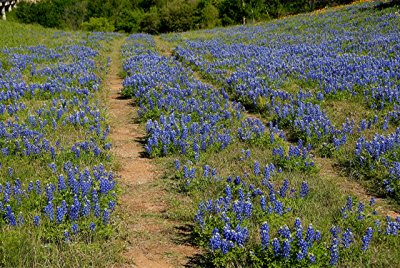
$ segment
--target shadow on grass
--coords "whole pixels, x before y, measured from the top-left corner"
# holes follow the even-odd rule
[[[135,138],[134,141],[140,144],[143,149],[146,144],[146,138],[144,137],[137,137],[139,138]],[[140,152],[139,153],[140,158],[145,158],[149,159],[151,158],[149,154],[144,150]]]
[[[378,4],[374,7],[375,9],[382,10],[388,8],[394,7],[396,6],[400,7],[400,0],[392,0],[394,1],[386,2],[382,2]]]
[[[122,94],[119,94],[116,98],[116,100],[125,100],[132,99],[128,96],[126,96]]]
[[[195,238],[194,234],[193,229],[194,228],[192,224],[184,224],[186,225],[182,225],[175,227],[175,230],[177,234],[176,238],[174,239],[174,243],[178,245],[185,245],[195,247],[197,248],[197,245],[195,243]],[[210,261],[211,258],[208,257],[208,254],[204,253],[197,253],[193,255],[188,257],[187,258],[187,262],[184,267],[213,267],[212,263]]]
[[[192,268],[197,267],[214,267],[214,266],[209,260],[211,259],[206,257],[208,256],[205,254],[195,254],[195,255],[188,258],[188,262],[186,263],[184,267]]]
[[[394,1],[384,2],[378,2],[374,5],[370,7],[364,7],[359,9],[359,11],[364,12],[362,11],[377,10],[383,10],[387,8],[391,8],[397,6],[400,8],[400,0],[392,0]]]

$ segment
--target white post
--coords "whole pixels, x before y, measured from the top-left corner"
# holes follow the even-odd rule
[[[3,7],[1,11],[3,21],[4,20],[6,20],[6,14],[5,7]]]

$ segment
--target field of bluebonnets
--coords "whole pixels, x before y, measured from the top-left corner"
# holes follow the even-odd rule
[[[157,158],[169,168],[168,178],[174,180],[176,190],[186,193],[190,200],[179,203],[170,212],[171,217],[194,222],[192,232],[195,243],[206,250],[201,264],[225,267],[307,267],[346,266],[400,267],[399,236],[400,220],[379,212],[381,205],[377,205],[374,197],[366,201],[364,196],[343,187],[348,179],[357,181],[382,202],[396,208],[400,200],[400,60],[400,17],[395,8],[378,9],[373,2],[354,5],[290,17],[255,26],[243,26],[160,36],[133,35],[128,38],[122,50],[125,75],[123,94],[136,100],[139,107],[139,116],[146,127],[147,137],[145,148],[149,156]],[[322,163],[328,162],[335,166],[331,176],[327,176]],[[165,53],[168,47],[172,49],[172,56]]]
[[[104,105],[101,90],[101,82],[106,72],[108,63],[103,54],[108,48],[108,44],[115,36],[114,34],[94,33],[69,33],[3,22],[0,42],[0,180],[0,267],[69,266],[73,267],[105,264],[114,259],[115,251],[111,246],[104,250],[105,245],[110,245],[107,239],[112,236],[115,229],[112,223],[113,212],[116,204],[116,182],[112,171],[109,151],[111,144],[107,137],[110,130],[105,119]]]
[[[139,117],[147,133],[144,150],[164,168],[170,191],[179,195],[164,216],[189,225],[191,232],[190,242],[203,249],[203,254],[191,262],[200,266],[241,267],[369,267],[400,267],[400,220],[392,210],[398,210],[400,201],[400,18],[396,8],[377,9],[374,3],[364,3],[276,20],[263,24],[157,36],[139,34],[128,36],[121,50],[124,79],[123,96],[133,98],[139,109]],[[110,63],[107,55],[112,49],[111,42],[120,36],[116,34],[63,32],[3,22],[0,41],[0,267],[36,266],[109,266],[117,261],[121,239],[116,236],[121,219],[116,212],[119,192],[112,157],[103,81]],[[359,184],[368,190],[370,199],[351,187]]]

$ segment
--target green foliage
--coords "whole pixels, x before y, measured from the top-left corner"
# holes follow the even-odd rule
[[[129,32],[127,33],[134,32],[139,32],[141,28],[140,29],[140,25],[145,15],[146,14],[142,11],[138,9],[133,10],[127,9],[123,9],[119,10],[121,11],[117,13],[119,15],[115,17],[115,18],[114,22],[116,31]]]
[[[144,14],[142,19],[140,22],[140,29],[145,32],[152,34],[157,34],[159,30],[161,22],[160,19],[160,15],[159,17],[157,8],[152,8],[151,11]]]
[[[201,15],[201,19],[202,25],[201,23],[201,28],[212,28],[217,26],[220,25],[221,22],[219,18],[219,11],[214,5],[209,3],[209,4],[206,5],[202,11]]]
[[[170,1],[162,0],[89,0],[43,0],[36,4],[25,2],[20,3],[18,9],[13,13],[20,22],[27,23],[37,23],[46,27],[51,27],[77,30],[87,26],[86,22],[92,25],[91,18],[106,18],[115,31],[131,32],[145,32],[153,34],[168,32],[177,32],[203,28],[211,28],[222,25],[240,24],[244,22],[254,23],[259,21],[311,10],[324,7],[328,5],[349,3],[349,0],[334,1],[330,0],[319,1],[297,0],[292,1],[286,0],[177,0]],[[96,20],[96,24],[100,21]]]
[[[195,16],[196,3],[183,0],[175,0],[168,4],[164,6],[160,11],[160,16],[161,20],[160,31],[163,32],[175,32],[186,31],[190,30],[194,28]]]
[[[122,248],[122,244],[117,238],[116,225],[104,226],[100,220],[95,221],[92,216],[79,222],[79,233],[71,234],[69,242],[65,242],[63,233],[71,228],[68,223],[64,222],[57,224],[44,217],[40,217],[39,224],[35,225],[33,218],[44,212],[42,206],[48,203],[44,195],[27,191],[22,200],[17,201],[12,198],[8,204],[14,209],[16,217],[22,216],[18,226],[10,226],[4,216],[3,209],[0,214],[0,267],[108,267],[118,262],[117,257]],[[41,68],[60,66],[66,63],[84,62],[73,53],[69,57],[62,60],[58,57],[52,58],[46,57],[46,51],[52,51],[56,54],[62,53],[64,48],[83,43],[89,48],[94,46],[99,50],[93,61],[93,66],[100,66],[96,69],[87,70],[102,79],[105,75],[107,60],[105,54],[109,45],[106,41],[113,35],[56,31],[35,25],[22,25],[17,23],[5,21],[2,25],[2,34],[0,38],[0,44],[4,50],[14,50],[20,55],[27,56],[32,54],[32,50],[40,48],[40,57],[35,57],[25,70],[10,69],[14,67],[7,52],[0,55],[0,68],[3,75],[25,76],[19,80],[28,85],[44,83],[52,78],[32,74],[35,64]],[[49,183],[54,183],[58,180],[48,166],[49,161],[60,167],[64,161],[71,157],[71,152],[66,150],[58,155],[60,159],[53,159],[48,155],[24,155],[19,152],[14,143],[10,143],[9,154],[1,156],[1,164],[12,168],[13,172],[17,177],[13,178],[7,177],[5,168],[0,169],[0,189],[9,182],[13,184],[16,180],[20,181],[22,188],[26,189],[31,180],[42,182],[43,188]],[[16,116],[23,122],[29,117],[36,118],[38,109],[44,111],[42,117],[44,121],[52,121],[52,113],[49,109],[53,100],[57,98],[55,93],[33,90],[18,100],[26,106],[27,110],[20,110]],[[87,125],[81,127],[76,124],[59,125],[59,130],[42,124],[43,131],[51,144],[60,138],[60,145],[66,148],[76,142],[87,137],[89,129]],[[63,107],[67,111],[72,113],[75,109],[67,103],[73,98],[80,102],[87,97],[91,105],[99,105],[99,113],[105,115],[100,89],[91,91],[90,96],[75,95],[67,90],[62,93],[66,100]],[[82,168],[89,167],[103,163],[108,169],[114,164],[102,152],[97,161],[90,152],[88,154],[82,154],[82,159],[71,161]],[[72,194],[65,189],[58,191],[54,197],[53,202],[61,202],[61,199],[71,202]],[[94,89],[93,80],[83,81],[77,81],[71,81],[71,86],[80,86]],[[89,231],[90,221],[96,222],[96,232]],[[10,119],[10,116],[2,114],[0,118],[2,124]],[[108,198],[99,200],[99,204],[104,205],[112,199]],[[5,145],[4,137],[0,140],[0,145]],[[98,124],[105,128],[105,121]],[[93,141],[99,142],[100,139],[94,138]],[[104,35],[107,39],[98,39]],[[20,3],[23,10],[25,4]],[[1,102],[7,104],[7,99]],[[19,139],[17,143],[23,140]]]
[[[102,18],[104,17],[98,18],[92,18],[94,17],[90,18],[89,22],[86,22],[82,23],[82,28],[85,30],[90,31],[109,32],[114,31],[114,26],[109,22],[107,18]]]

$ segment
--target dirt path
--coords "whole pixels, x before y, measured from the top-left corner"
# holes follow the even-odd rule
[[[320,173],[321,178],[331,179],[346,194],[355,196],[365,203],[368,203],[370,199],[375,196],[369,194],[365,188],[359,183],[355,181],[340,175],[338,171],[335,169],[333,160],[324,158],[317,157],[315,160],[318,166],[321,168]],[[388,215],[395,218],[395,217],[400,216],[400,211],[394,210],[387,200],[382,198],[375,198],[377,203],[377,210],[380,214],[384,215]],[[167,57],[172,55],[174,44],[163,40],[159,37],[155,37],[156,46],[159,53]],[[207,79],[198,71],[192,69],[194,78],[211,87],[212,88],[219,88]],[[260,115],[249,112],[245,112],[246,117],[257,118],[266,123],[264,119]]]
[[[398,211],[393,210],[393,208],[386,199],[376,197],[368,193],[368,191],[358,182],[349,178],[342,176],[334,167],[335,163],[333,159],[316,157],[314,160],[320,168],[320,174],[321,178],[330,179],[334,181],[342,190],[346,194],[355,196],[365,203],[368,203],[370,199],[374,197],[376,200],[376,210],[382,215],[388,215],[394,218],[400,215]]]
[[[108,98],[109,115],[111,124],[111,131],[110,135],[113,143],[112,153],[118,165],[119,184],[122,190],[120,201],[121,214],[123,218],[123,230],[127,246],[123,254],[123,267],[175,267],[185,265],[188,261],[188,257],[196,253],[196,249],[183,243],[179,244],[177,238],[177,224],[168,219],[165,215],[168,209],[168,202],[171,198],[170,194],[163,187],[161,181],[162,171],[158,170],[152,159],[143,157],[144,150],[143,145],[145,133],[144,126],[137,123],[137,109],[131,99],[123,99],[120,93],[122,86],[122,80],[119,75],[121,68],[121,61],[119,53],[124,40],[120,38],[113,46],[113,50],[109,56],[111,60],[111,67],[106,82],[107,86],[110,90]]]

